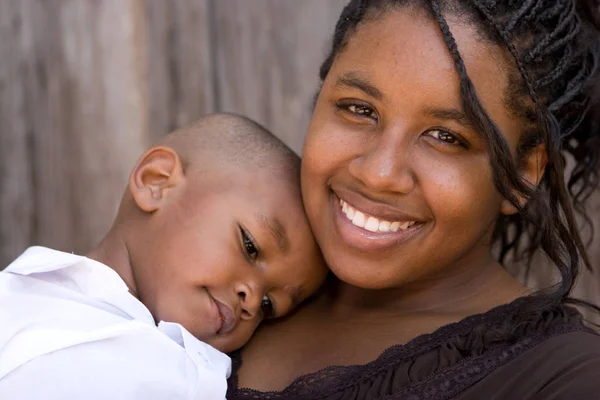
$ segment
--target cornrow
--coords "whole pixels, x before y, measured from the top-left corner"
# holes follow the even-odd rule
[[[384,11],[393,6],[418,5],[427,9],[438,24],[461,81],[460,90],[465,111],[487,143],[494,182],[499,192],[519,210],[517,214],[499,217],[493,237],[499,247],[499,260],[503,261],[510,254],[531,258],[538,248],[542,248],[559,270],[562,280],[558,286],[539,296],[545,304],[566,300],[575,280],[581,261],[589,267],[589,261],[575,223],[573,208],[590,224],[583,203],[598,186],[598,165],[600,158],[600,109],[591,99],[600,52],[598,29],[600,19],[590,11],[598,9],[591,1],[555,0],[352,0],[345,7],[336,26],[330,53],[320,68],[320,79],[325,79],[339,51],[345,46],[351,35],[371,10]],[[518,156],[523,156],[531,148],[544,143],[550,160],[540,185],[533,189],[519,177],[517,166],[502,135],[481,104],[444,15],[444,10],[471,15],[470,19],[489,40],[509,50],[520,78],[511,83],[508,107],[524,118],[529,125],[518,148]],[[566,184],[564,177],[564,158],[568,153],[577,161]],[[521,195],[529,199],[524,209],[516,201]],[[533,108],[523,99],[523,95],[528,96]]]

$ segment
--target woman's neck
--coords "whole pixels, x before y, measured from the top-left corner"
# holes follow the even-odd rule
[[[363,314],[387,316],[391,315],[419,313],[456,313],[468,315],[486,311],[498,305],[507,303],[517,298],[528,294],[528,289],[519,284],[514,278],[507,273],[501,265],[488,254],[486,258],[481,258],[475,263],[463,263],[457,266],[443,269],[444,273],[407,283],[397,288],[376,290],[359,288],[334,279],[330,283],[330,287],[323,299],[330,312],[342,316],[346,314]]]

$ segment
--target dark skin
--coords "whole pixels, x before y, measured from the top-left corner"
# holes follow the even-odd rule
[[[125,195],[115,224],[104,240],[88,256],[113,268],[127,284],[131,293],[147,307],[156,321],[178,322],[199,339],[224,352],[232,351],[244,345],[262,320],[284,316],[314,292],[323,282],[326,271],[322,258],[313,238],[303,209],[297,176],[267,169],[214,160],[210,157],[218,151],[201,152],[209,145],[193,141],[203,132],[191,132],[194,134],[169,137],[164,144],[148,150],[140,159],[131,173],[128,191]],[[214,118],[200,128],[218,133],[224,127]],[[180,153],[188,154],[185,169]]]
[[[296,378],[332,365],[352,365],[369,363],[391,345],[404,344],[418,336],[528,294],[528,290],[517,282],[493,259],[489,245],[496,216],[517,211],[494,187],[485,143],[461,116],[460,80],[437,25],[418,9],[401,8],[360,25],[332,66],[318,98],[305,143],[302,170],[302,187],[305,207],[316,239],[335,277],[317,298],[284,320],[263,326],[243,350],[239,386],[263,390],[282,390]],[[505,107],[504,95],[508,86],[509,57],[500,49],[478,41],[473,29],[448,15],[449,24],[485,109],[497,124],[515,155],[524,124]],[[396,233],[367,231],[350,223],[340,206],[340,199],[379,221],[416,221],[412,228]],[[520,161],[522,176],[533,185],[540,181],[546,162],[545,149],[540,145]]]

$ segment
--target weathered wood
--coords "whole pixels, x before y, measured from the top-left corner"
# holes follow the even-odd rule
[[[219,109],[244,114],[265,125],[297,152],[301,151],[304,135],[310,118],[313,98],[318,88],[318,68],[326,53],[335,22],[347,0],[313,0],[291,1],[265,0],[219,0],[215,2],[216,59],[219,95],[217,102]]]
[[[24,14],[29,6],[30,1],[11,0],[0,2],[0,84],[0,269],[19,251],[27,246],[31,241],[34,231],[33,197],[34,183],[32,179],[32,167],[29,161],[31,149],[31,115],[28,106],[30,99],[28,98],[27,83],[31,68],[28,58],[31,53],[32,39],[26,23]]]
[[[204,114],[215,111],[214,96],[215,87],[214,72],[212,64],[212,51],[210,9],[209,0],[179,0],[175,1],[145,1],[145,11],[147,22],[149,104],[150,108],[150,132],[153,140],[157,140],[169,132],[191,122]]]
[[[9,206],[1,209],[2,228],[17,234],[1,255],[3,266],[29,244],[41,244],[68,251],[85,252],[106,232],[116,211],[130,169],[139,153],[148,145],[146,96],[145,85],[144,20],[141,0],[113,0],[98,2],[86,2],[71,0],[28,0],[12,2],[22,19],[13,51],[2,39],[2,70],[11,69],[14,77],[3,91],[2,103],[13,101],[13,94],[24,99],[14,103],[21,111],[9,117],[19,138],[23,137],[11,151],[27,165],[8,175],[9,182],[2,184],[15,193],[24,210],[30,210],[31,215],[22,222],[16,220]],[[11,52],[22,59],[11,66],[5,63]],[[3,122],[3,140],[15,135],[5,131]],[[29,226],[28,231],[18,232],[17,226]]]
[[[588,247],[588,255],[592,264],[592,271],[582,268],[571,297],[592,301],[595,304],[600,306],[600,191],[597,191],[590,200],[588,206],[588,213],[592,220],[594,232],[594,236]],[[589,319],[596,323],[600,323],[600,314],[584,309],[584,315]],[[589,240],[589,229],[584,232],[584,240]]]

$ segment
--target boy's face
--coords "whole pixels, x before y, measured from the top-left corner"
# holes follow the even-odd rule
[[[152,215],[138,238],[137,254],[131,253],[131,261],[135,276],[139,298],[149,308],[155,319],[179,323],[199,339],[227,353],[245,345],[262,319],[283,316],[314,292],[324,280],[326,269],[309,227],[303,208],[299,188],[267,171],[232,171],[219,173],[187,176],[184,184],[172,189],[169,201]]]

